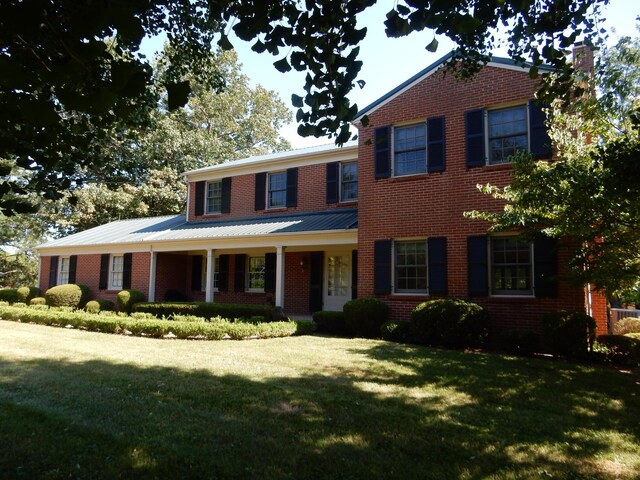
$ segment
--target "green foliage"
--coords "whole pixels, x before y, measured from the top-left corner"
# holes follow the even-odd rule
[[[387,321],[388,313],[388,308],[386,304],[376,298],[368,297],[362,297],[346,302],[343,308],[344,316],[346,325],[349,332],[356,337],[373,338],[378,338],[380,335],[380,327]]]
[[[104,299],[95,299],[88,302],[85,306],[85,310],[90,313],[98,313],[102,311],[112,311],[114,308],[114,304],[112,301]]]
[[[46,298],[44,297],[35,297],[31,299],[29,303],[31,305],[46,305]]]
[[[23,303],[29,304],[30,300],[41,295],[41,290],[37,287],[19,287],[17,291],[18,300]]]
[[[313,320],[317,326],[317,332],[322,333],[341,335],[346,335],[348,331],[345,320],[345,314],[341,311],[319,311],[313,313]]]
[[[118,310],[121,312],[131,313],[133,310],[136,304],[143,302],[147,299],[144,293],[134,289],[126,289],[121,291],[117,295]]]
[[[19,287],[25,285],[33,285],[37,284],[39,262],[35,247],[44,241],[49,226],[38,217],[25,214],[8,217],[0,214],[0,261],[1,285],[12,287]],[[0,203],[3,201],[0,194]]]
[[[597,337],[597,341],[594,347],[594,351],[607,360],[617,363],[627,365],[640,366],[640,339],[624,335],[601,335]]]
[[[592,317],[581,312],[556,311],[544,314],[542,318],[543,336],[543,347],[551,353],[568,357],[584,357],[592,349],[596,334],[596,322]]]
[[[46,304],[51,307],[68,307],[74,309],[78,309],[84,307],[89,298],[89,288],[84,285],[78,284],[65,284],[52,287],[45,292]]]
[[[432,300],[419,304],[412,312],[410,317],[412,338],[417,342],[432,345],[439,345],[449,347],[474,347],[483,345],[487,337],[488,315],[485,309],[479,305],[459,299],[448,298]]]
[[[629,333],[640,333],[640,318],[627,317],[621,319],[617,321],[613,327],[613,333],[616,335],[625,335]]]
[[[19,301],[17,290],[12,288],[3,288],[5,289],[0,289],[0,301],[11,303],[15,303],[15,302]]]
[[[499,332],[495,340],[496,346],[499,349],[505,352],[514,354],[525,355],[531,354],[539,351],[540,348],[541,338],[540,334],[530,330],[514,329],[507,329]]]
[[[408,342],[411,338],[411,324],[405,321],[397,322],[391,320],[386,322],[381,326],[380,333],[381,338],[385,340],[402,343]]]
[[[220,317],[232,320],[247,319],[256,316],[263,316],[267,322],[282,320],[282,316],[280,310],[276,307],[268,305],[206,303],[208,302],[161,302],[157,303],[139,303],[135,305],[133,311],[138,312],[146,312],[151,313],[159,318],[169,318],[176,314],[181,315],[192,315],[208,319]]]

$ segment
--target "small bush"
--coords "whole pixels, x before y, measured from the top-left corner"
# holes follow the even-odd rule
[[[542,319],[543,335],[543,347],[552,354],[561,355],[569,357],[585,357],[592,349],[596,334],[596,320],[582,312],[557,311],[544,314]]]
[[[496,347],[504,352],[523,355],[532,354],[540,349],[540,334],[537,333],[530,330],[512,329],[502,330],[497,336],[496,341]]]
[[[65,306],[78,309],[79,308],[83,308],[89,298],[89,290],[86,286],[78,284],[65,284],[61,285],[55,286],[45,292],[46,304],[52,307],[60,307]]]
[[[31,299],[29,303],[31,305],[46,305],[46,298],[44,297],[35,297]]]
[[[319,311],[314,313],[313,314],[313,320],[317,326],[317,332],[338,335],[346,335],[348,331],[345,320],[345,314],[341,311]]]
[[[175,314],[169,319],[173,321],[188,322],[203,322],[207,321],[205,318],[194,315],[185,315]]]
[[[96,299],[88,302],[85,306],[85,311],[92,313],[98,313],[102,311],[112,311],[114,308],[114,304],[112,301],[103,299]]]
[[[614,335],[624,335],[630,333],[640,333],[640,318],[628,317],[621,319],[614,325],[613,330]]]
[[[137,290],[131,289],[127,289],[119,292],[117,295],[118,310],[121,312],[131,313],[135,304],[145,302],[146,299],[145,294]]]
[[[450,347],[474,347],[483,345],[487,337],[488,315],[484,308],[474,303],[458,299],[436,299],[419,304],[411,313],[411,333],[414,340],[420,343]]]
[[[47,305],[43,304],[31,304],[30,303],[29,308],[36,310],[48,310],[49,308]]]
[[[21,303],[29,304],[30,300],[41,295],[41,290],[36,287],[28,287],[24,286],[26,287],[21,287],[17,289],[18,301],[23,302]]]
[[[380,327],[387,321],[388,313],[388,308],[386,304],[376,298],[368,297],[363,297],[346,302],[343,308],[345,323],[349,332],[357,337],[372,338],[378,338],[380,335]]]
[[[232,304],[197,302],[179,302],[169,303],[165,302],[153,303],[144,303],[135,304],[132,311],[153,313],[157,318],[171,318],[174,314],[185,315],[193,315],[208,319],[218,317],[222,317],[231,320],[238,320],[250,318],[256,316],[263,316],[267,322],[274,321],[279,321],[283,319],[281,309],[270,305],[254,305]]]
[[[403,321],[399,322],[391,321],[387,321],[381,326],[380,333],[382,339],[389,341],[404,343],[408,342],[410,340],[411,332],[411,326],[409,322]]]
[[[0,301],[3,301],[11,304],[17,302],[18,300],[18,294],[16,289],[8,288],[2,288],[4,289],[0,289]]]
[[[597,342],[594,346],[594,351],[603,356],[605,360],[609,360],[619,364],[636,366],[640,365],[640,338],[635,338],[625,335],[601,335],[597,337]]]
[[[625,336],[636,339],[640,340],[640,333],[626,333]]]

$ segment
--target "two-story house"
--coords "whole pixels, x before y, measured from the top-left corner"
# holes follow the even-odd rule
[[[494,327],[539,328],[542,312],[562,309],[586,311],[597,319],[600,332],[606,332],[606,305],[601,295],[568,282],[566,253],[551,238],[525,242],[516,233],[489,234],[487,223],[463,217],[467,210],[500,210],[504,205],[478,191],[477,184],[507,185],[510,180],[509,156],[519,150],[528,150],[540,159],[551,158],[552,151],[541,108],[533,100],[538,85],[523,68],[506,59],[494,59],[472,81],[458,81],[442,67],[448,55],[363,109],[356,120],[360,139],[343,147],[325,146],[234,161],[184,173],[189,185],[187,215],[115,222],[41,245],[40,288],[73,281],[90,287],[94,297],[111,298],[122,288],[134,288],[147,293],[149,300],[180,299],[233,303],[275,303],[291,315],[307,315],[318,310],[339,310],[346,301],[357,296],[376,296],[388,304],[393,318],[406,319],[416,304],[431,298],[450,296],[470,298],[488,308]]]

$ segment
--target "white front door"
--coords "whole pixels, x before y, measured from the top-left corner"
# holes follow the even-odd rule
[[[351,299],[351,293],[352,281],[351,276],[352,272],[351,265],[351,252],[338,252],[340,253],[327,252],[325,256],[325,270],[324,301],[323,310],[341,311],[344,304]]]

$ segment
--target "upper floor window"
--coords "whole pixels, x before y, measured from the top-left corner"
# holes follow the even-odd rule
[[[207,185],[206,210],[206,214],[211,214],[220,213],[222,209],[222,185],[220,181],[214,182],[208,182]]]
[[[248,283],[247,283],[249,291],[264,291],[265,285],[265,259],[264,255],[259,257],[249,257],[248,268]]]
[[[268,208],[275,208],[286,207],[287,193],[287,172],[278,172],[268,174]]]
[[[528,132],[527,109],[525,105],[495,110],[489,110],[487,115],[488,147],[488,156],[489,164],[500,164],[510,162],[510,157],[519,151],[528,151]]]
[[[61,285],[69,283],[70,261],[70,257],[60,257],[59,261],[58,278],[57,285]]]
[[[491,248],[490,261],[491,293],[498,295],[533,295],[532,264],[532,243],[513,237],[492,237],[490,243]]]
[[[110,260],[109,279],[109,288],[112,290],[120,290],[123,288],[124,268],[124,257],[121,255],[112,255]]]
[[[348,163],[341,163],[341,170],[340,195],[340,201],[345,202],[357,200],[358,196],[358,166],[357,162],[352,162]]]
[[[423,173],[426,171],[426,131],[425,124],[420,124],[406,127],[396,127],[394,130],[394,175],[399,176]]]

